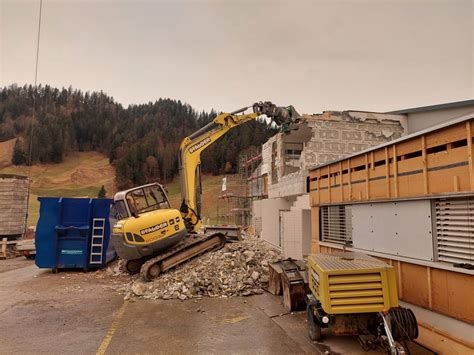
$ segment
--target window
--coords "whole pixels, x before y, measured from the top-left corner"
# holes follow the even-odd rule
[[[457,264],[469,264],[474,265],[474,197],[452,199],[440,199],[434,201],[435,229],[436,237],[435,244],[435,250],[436,260]]]
[[[327,242],[331,242],[345,245],[352,246],[352,220],[351,205],[341,205],[339,206],[321,206],[321,240]]]
[[[170,206],[165,194],[164,195],[163,191],[156,186],[149,186],[144,189],[145,195],[148,205],[149,206],[157,206],[161,209],[165,209],[170,208]]]
[[[116,218],[119,219],[127,218],[128,216],[127,209],[126,211],[125,205],[123,201],[116,201],[113,206],[115,207],[114,211],[116,212]],[[111,208],[111,213],[112,215],[113,211]]]
[[[148,186],[148,187],[137,189],[132,191],[128,193],[126,197],[128,205],[132,214],[135,213],[139,213],[148,212],[159,209],[165,209],[170,208],[170,206],[166,196],[162,190],[159,186]]]
[[[285,154],[287,158],[292,159],[299,159],[301,155],[302,151],[301,149],[285,149]]]

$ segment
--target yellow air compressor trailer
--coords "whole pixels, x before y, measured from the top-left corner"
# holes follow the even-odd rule
[[[307,298],[308,333],[311,340],[321,340],[321,329],[326,328],[331,333],[337,335],[358,335],[364,347],[368,348],[381,346],[391,354],[406,354],[406,343],[418,337],[418,328],[415,316],[411,310],[399,307],[398,301],[395,271],[393,267],[379,260],[361,253],[346,252],[329,254],[313,254],[308,257],[308,274],[310,293]]]

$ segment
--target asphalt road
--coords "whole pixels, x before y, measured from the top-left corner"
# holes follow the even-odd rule
[[[56,354],[72,353],[76,354],[155,353],[175,354],[192,353],[299,354],[337,353],[366,354],[354,338],[326,337],[324,344],[315,344],[309,341],[306,335],[305,312],[286,314],[279,297],[268,294],[243,298],[207,298],[183,301],[175,300],[161,301],[139,300],[127,303],[113,288],[114,283],[124,282],[119,278],[103,277],[103,273],[63,272],[53,274],[47,270],[40,270],[26,261],[23,267],[0,273],[0,354],[20,353],[25,354],[41,353]],[[0,260],[4,267],[9,261]]]

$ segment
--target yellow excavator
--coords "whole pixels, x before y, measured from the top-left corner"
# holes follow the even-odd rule
[[[157,183],[148,184],[116,193],[114,197],[114,209],[118,220],[114,225],[111,239],[119,257],[124,260],[125,270],[132,274],[140,273],[145,282],[154,279],[162,272],[205,252],[221,248],[226,240],[224,233],[200,233],[203,226],[201,212],[201,182],[200,177],[201,153],[231,129],[254,119],[265,116],[269,118],[285,132],[296,129],[303,120],[292,106],[279,107],[270,102],[259,102],[230,113],[223,113],[214,118],[210,123],[184,139],[180,145],[179,160],[179,171],[182,201],[180,210],[172,209],[163,186]],[[252,113],[244,113],[252,107]]]

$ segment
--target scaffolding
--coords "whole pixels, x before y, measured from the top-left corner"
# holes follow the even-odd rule
[[[242,151],[241,151],[238,157],[238,173],[233,175],[226,176],[225,190],[224,187],[218,197],[217,214],[217,222],[221,224],[247,226],[251,224],[252,216],[252,201],[267,197],[267,181],[266,176],[261,176],[261,166],[262,160],[261,147],[252,146]]]

